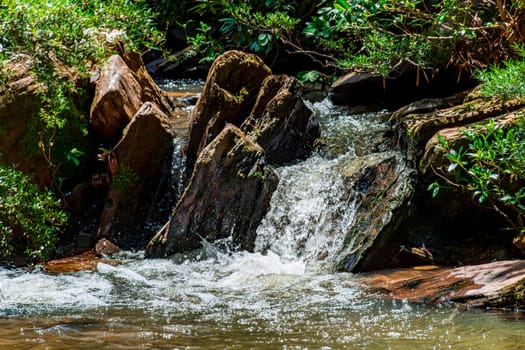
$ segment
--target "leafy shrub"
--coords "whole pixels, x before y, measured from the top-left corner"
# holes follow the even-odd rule
[[[25,253],[32,261],[45,261],[51,257],[58,239],[57,235],[61,227],[66,223],[67,217],[65,213],[61,208],[61,203],[55,199],[50,191],[39,192],[37,186],[33,184],[28,176],[12,168],[0,166],[0,262],[8,262],[14,257],[19,256]]]
[[[438,195],[440,189],[444,188],[457,190],[468,193],[481,205],[485,205],[493,209],[505,219],[519,235],[525,232],[525,127],[523,120],[517,124],[504,128],[495,124],[493,119],[487,125],[480,125],[475,129],[469,129],[462,131],[468,141],[468,146],[457,149],[452,149],[446,139],[440,138],[440,146],[447,154],[448,165],[444,168],[437,170],[437,175],[442,179],[431,184],[428,189],[432,191],[434,197]],[[524,112],[522,117],[525,118]]]
[[[29,152],[42,152],[55,174],[62,163],[77,160],[83,151],[79,147],[78,137],[87,135],[87,121],[83,112],[78,110],[73,97],[81,101],[84,91],[74,84],[72,77],[87,78],[94,66],[100,64],[111,54],[124,43],[128,48],[140,51],[146,48],[157,47],[162,41],[163,35],[155,28],[154,15],[144,0],[116,0],[112,1],[98,0],[85,1],[81,0],[4,0],[0,6],[0,68],[7,59],[18,53],[26,53],[34,58],[33,70],[39,83],[40,109],[31,126],[34,132],[26,143]],[[56,69],[63,64],[70,73],[64,74],[64,68]]]
[[[477,75],[478,79],[485,83],[482,87],[482,93],[487,96],[499,95],[506,99],[511,98],[525,96],[525,46],[517,49],[521,60],[509,60],[504,62],[503,66],[493,66],[488,70],[481,70],[477,71]]]

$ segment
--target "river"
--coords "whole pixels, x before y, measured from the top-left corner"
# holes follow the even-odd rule
[[[37,268],[33,270],[0,268],[0,349],[382,349],[523,349],[525,345],[525,323],[521,313],[505,313],[461,309],[451,305],[431,306],[387,299],[384,295],[370,292],[351,273],[333,273],[331,267],[318,262],[337,255],[342,243],[333,232],[352,224],[353,202],[341,197],[339,170],[350,159],[367,153],[366,139],[381,132],[385,128],[375,114],[353,114],[324,100],[310,105],[320,114],[323,146],[307,160],[279,168],[280,184],[272,199],[270,211],[261,224],[254,253],[230,251],[228,241],[214,244],[203,242],[203,248],[189,257],[177,256],[170,259],[143,259],[143,252],[123,252],[111,258],[116,264],[98,263],[96,270],[54,275]]]

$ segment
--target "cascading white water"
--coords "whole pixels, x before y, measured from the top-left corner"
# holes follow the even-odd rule
[[[349,185],[343,180],[342,171],[354,158],[369,155],[373,138],[386,129],[385,125],[376,118],[378,113],[351,114],[346,108],[333,106],[328,99],[310,104],[310,108],[318,115],[322,132],[321,138],[327,146],[308,159],[289,166],[284,166],[278,169],[280,180],[278,187],[273,195],[270,209],[257,230],[256,251],[273,251],[285,259],[305,261],[311,270],[331,271],[334,267],[334,263],[344,248],[345,234],[354,222],[354,214],[359,203],[344,187]]]

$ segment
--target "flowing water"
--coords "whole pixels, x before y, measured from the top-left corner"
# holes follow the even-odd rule
[[[321,122],[326,147],[307,160],[278,169],[281,181],[272,201],[272,207],[259,229],[255,253],[229,251],[227,242],[216,244],[203,243],[203,249],[191,259],[177,258],[144,260],[141,253],[125,252],[113,258],[119,265],[99,263],[96,270],[54,275],[40,270],[0,269],[0,349],[408,349],[523,349],[525,345],[525,323],[519,313],[501,314],[458,309],[451,305],[429,306],[389,300],[380,295],[368,292],[350,273],[331,273],[329,268],[317,264],[320,255],[330,260],[341,248],[342,241],[331,233],[352,224],[352,210],[356,203],[341,195],[340,168],[347,160],[368,153],[365,139],[385,129],[372,115],[353,115],[324,101],[312,105],[323,114]]]

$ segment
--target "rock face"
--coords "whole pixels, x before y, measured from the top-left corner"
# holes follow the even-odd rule
[[[264,165],[264,150],[258,145],[249,140],[238,127],[228,124],[218,136],[200,153],[192,176],[184,194],[177,206],[166,230],[151,240],[146,252],[146,256],[163,256],[195,249],[200,247],[202,236],[211,241],[232,236],[235,244],[246,250],[253,242],[257,226],[265,212],[277,183],[277,177],[272,169]]]
[[[243,249],[253,249],[256,228],[268,208],[270,198],[277,185],[277,177],[268,163],[277,164],[305,156],[311,149],[313,141],[319,132],[317,124],[301,99],[301,86],[295,78],[271,75],[271,71],[255,56],[236,51],[230,51],[217,58],[211,69],[203,91],[192,114],[187,152],[187,170],[192,174],[186,189],[176,207],[168,225],[151,240],[145,254],[151,257],[163,256],[198,248],[202,238],[212,241],[231,236],[235,245]]]
[[[266,78],[262,83],[261,89],[251,113],[241,126],[244,131],[251,134],[256,142],[266,150],[266,160],[272,164],[283,164],[299,158],[303,158],[310,153],[313,142],[319,135],[319,126],[316,120],[312,117],[312,113],[305,105],[301,98],[302,86],[296,79],[285,75],[273,75]]]
[[[215,138],[222,130],[226,123],[230,123],[240,126],[249,113],[257,96],[263,80],[271,74],[271,70],[256,55],[249,55],[239,51],[228,51],[215,60],[211,68],[205,85],[197,104],[193,110],[189,132],[189,141],[187,149],[187,167],[189,174],[201,150]]]
[[[95,95],[90,114],[90,121],[95,130],[112,141],[117,141],[122,131],[142,105],[143,103],[148,101],[156,103],[164,113],[169,113],[169,102],[147,74],[139,54],[128,53],[124,58],[118,55],[111,56],[102,70],[97,82]]]
[[[367,271],[391,265],[391,257],[394,255],[392,241],[396,232],[408,209],[413,193],[413,175],[410,169],[406,167],[400,154],[396,152],[384,152],[367,157],[349,164],[345,167],[347,188],[353,194],[358,205],[354,215],[353,224],[345,235],[346,249],[341,256],[338,270],[351,271]]]
[[[51,172],[45,160],[39,152],[24,152],[24,140],[29,137],[36,138],[36,135],[26,135],[33,116],[37,115],[40,105],[40,99],[37,94],[37,88],[35,78],[31,71],[33,63],[31,57],[24,55],[18,55],[7,63],[1,74],[9,73],[9,78],[6,84],[0,84],[0,163],[8,165],[17,164],[17,169],[27,173],[32,173],[35,180],[40,186],[51,183]]]
[[[435,266],[423,266],[414,268],[379,271],[359,277],[359,281],[367,285],[372,289],[386,293],[392,298],[432,304],[454,302],[470,307],[484,308],[489,307],[498,307],[520,309],[525,308],[525,295],[524,291],[525,275],[525,261],[500,261],[492,263],[454,268],[439,268]]]
[[[32,57],[22,54],[16,54],[0,68],[0,164],[15,166],[18,170],[32,175],[34,182],[41,187],[50,185],[52,181],[53,170],[44,157],[44,153],[52,158],[56,162],[55,156],[61,157],[60,151],[56,151],[46,148],[44,152],[43,147],[48,147],[46,140],[51,139],[49,135],[43,136],[37,133],[45,128],[39,114],[42,97],[46,95],[47,87],[39,81],[33,72],[36,63]],[[55,131],[53,138],[56,145],[60,142],[65,143],[62,139],[74,138],[76,147],[83,148],[86,138],[75,130],[67,123],[65,128]],[[66,79],[78,87],[84,82],[71,70],[56,60],[54,68],[60,79]],[[64,97],[74,103],[75,112],[81,113],[85,106],[77,92],[67,91]],[[63,176],[64,165],[59,172],[54,175]],[[81,172],[77,167],[76,172]]]
[[[496,98],[481,98],[475,91],[458,100],[454,97],[441,101],[445,104],[435,104],[436,110],[426,110],[414,106],[396,112],[391,116],[395,123],[400,147],[405,154],[408,164],[416,170],[419,175],[412,207],[395,235],[396,250],[401,245],[412,247],[426,246],[432,253],[436,264],[477,264],[489,261],[520,257],[519,250],[512,245],[512,231],[502,230],[508,226],[495,211],[477,206],[473,202],[469,194],[450,191],[442,191],[437,199],[433,199],[427,190],[428,184],[436,180],[437,176],[434,170],[449,165],[445,154],[439,146],[439,137],[446,139],[449,145],[455,149],[467,145],[467,140],[463,135],[462,130],[476,128],[477,123],[486,123],[492,117],[496,124],[504,127],[517,122],[525,109],[525,100],[517,99],[504,101]],[[449,102],[457,105],[447,106]]]
[[[161,111],[157,105],[147,101],[142,105],[129,124],[124,130],[122,138],[108,155],[109,170],[112,178],[99,225],[97,238],[106,238],[125,249],[143,247],[151,237],[144,226],[154,194],[160,178],[163,165],[171,151],[173,146],[173,133],[170,127],[168,117]]]

